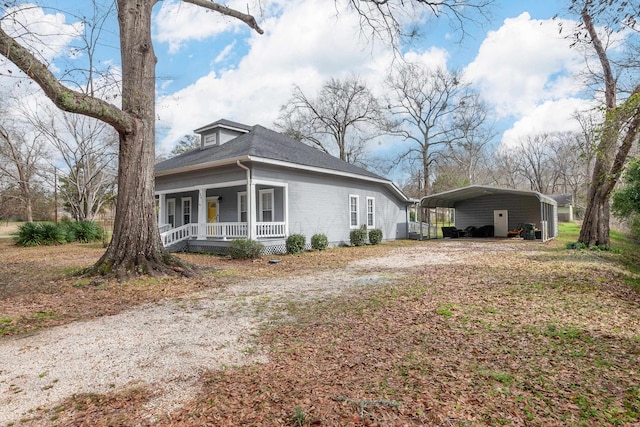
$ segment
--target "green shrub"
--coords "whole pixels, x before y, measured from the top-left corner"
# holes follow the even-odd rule
[[[632,239],[636,241],[636,242],[640,242],[640,215],[634,215],[630,218],[629,223],[631,234]]]
[[[18,230],[16,237],[16,244],[20,246],[31,247],[41,245],[54,245],[61,244],[66,242],[67,234],[63,226],[52,223],[36,223],[30,222],[22,225]]]
[[[370,231],[369,232],[369,241],[372,245],[376,245],[380,243],[382,240],[383,234],[381,229],[374,229]]]
[[[316,250],[321,251],[327,248],[328,246],[328,239],[326,235],[322,234],[314,234],[311,238],[311,245],[312,249]]]
[[[42,229],[39,223],[27,222],[19,227],[16,236],[16,244],[20,246],[29,247],[37,246],[42,244]]]
[[[565,248],[569,250],[583,250],[587,248],[587,247],[584,243],[580,242],[570,242],[566,244]]]
[[[61,225],[53,223],[41,223],[41,228],[42,244],[47,245],[56,245],[66,243],[67,234],[65,229]]]
[[[350,231],[350,241],[351,245],[356,246],[362,246],[366,244],[367,237],[367,233],[366,229],[362,228]]]
[[[227,250],[232,259],[256,259],[260,257],[264,248],[264,245],[254,240],[250,239],[239,239],[232,241],[232,242]]]
[[[292,234],[287,238],[286,243],[286,249],[287,253],[292,254],[298,254],[303,252],[305,248],[306,244],[306,239],[304,235],[300,234]]]
[[[68,232],[72,239],[83,243],[87,243],[101,240],[104,233],[104,229],[96,223],[92,221],[81,221],[69,223]]]

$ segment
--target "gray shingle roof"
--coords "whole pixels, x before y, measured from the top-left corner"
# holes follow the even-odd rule
[[[199,128],[194,131],[195,133],[199,133],[212,128],[220,126],[234,128],[249,131],[254,127],[247,125],[229,120],[225,119],[221,119],[206,125]]]
[[[327,169],[339,172],[355,174],[370,178],[388,180],[381,176],[354,165],[350,164],[296,140],[259,125],[251,126],[251,131],[221,145],[209,146],[190,151],[159,163],[155,167],[155,173],[168,172],[174,169],[196,166],[201,164],[249,156],[291,163],[298,165]],[[215,122],[202,128],[214,127]]]

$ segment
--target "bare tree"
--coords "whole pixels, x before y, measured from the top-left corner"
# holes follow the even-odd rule
[[[451,171],[457,169],[457,181],[467,185],[487,183],[489,174],[489,164],[488,149],[496,134],[488,118],[488,109],[486,105],[480,98],[479,93],[469,92],[465,100],[465,105],[456,114],[454,121],[456,125],[453,130],[456,135],[451,145],[447,159],[452,166]]]
[[[468,86],[460,81],[458,73],[451,73],[441,68],[434,70],[429,69],[420,64],[410,63],[402,63],[387,77],[387,84],[391,92],[387,102],[389,110],[397,121],[392,132],[410,142],[410,146],[397,158],[396,164],[418,164],[421,172],[423,194],[430,194],[434,163],[445,152],[449,152],[453,145],[473,138],[471,129],[479,127],[485,116],[470,114],[467,110],[477,107],[473,94],[468,90]]]
[[[402,41],[420,36],[416,18],[430,15],[436,18],[445,17],[455,31],[462,38],[466,33],[465,29],[468,24],[477,25],[487,18],[489,8],[495,0],[438,0],[434,1],[424,0],[407,1],[399,0],[349,0],[348,4],[358,13],[362,30],[371,38],[379,38],[389,41],[395,46],[399,45]]]
[[[176,146],[171,150],[171,154],[175,156],[192,150],[200,147],[200,137],[195,134],[188,134],[183,136]]]
[[[57,151],[66,165],[66,173],[61,179],[62,198],[75,220],[92,220],[115,195],[117,160],[117,134],[106,123],[81,115],[53,111],[49,108],[44,108],[37,113],[33,112],[26,114],[31,124]]]
[[[604,93],[603,107],[605,115],[598,137],[597,152],[588,199],[579,241],[589,246],[610,244],[609,230],[610,211],[609,204],[611,194],[623,170],[628,153],[638,138],[640,131],[640,85],[637,72],[640,61],[638,57],[637,44],[629,43],[627,52],[633,48],[634,54],[626,56],[626,60],[621,62],[611,56],[615,54],[607,42],[615,38],[611,36],[624,30],[637,40],[638,35],[637,20],[637,12],[640,8],[640,2],[636,0],[595,1],[591,0],[573,0],[569,10],[580,15],[582,24],[574,34],[576,44],[586,44],[596,56],[600,70],[591,74],[592,82],[598,85]],[[596,19],[604,28],[604,32],[598,32]],[[628,93],[623,90],[627,85]]]
[[[553,137],[549,134],[545,133],[543,134],[531,135],[519,141],[515,150],[519,158],[519,160],[516,172],[528,182],[529,189],[544,194],[550,193],[556,180],[558,172],[553,166],[553,153],[551,149]]]
[[[344,79],[332,78],[323,85],[315,98],[308,97],[298,86],[294,86],[292,98],[281,109],[281,114],[275,126],[284,133],[317,148],[326,153],[335,155],[346,162],[363,165],[367,142],[379,135],[379,125],[385,121],[378,101],[373,95],[362,79],[356,76],[351,76]]]
[[[555,172],[555,180],[551,192],[555,194],[571,194],[575,208],[576,214],[581,213],[583,210],[590,177],[589,173],[592,162],[592,158],[588,149],[589,145],[584,142],[583,134],[576,132],[560,132],[552,135],[553,140],[549,147],[551,151],[551,157],[550,161]]]
[[[23,127],[9,121],[6,114],[0,113],[6,123],[0,125],[0,177],[7,183],[9,188],[13,188],[18,191],[6,192],[5,195],[17,200],[22,207],[25,219],[29,222],[33,221],[33,197],[32,188],[38,178],[37,173],[46,154],[42,141],[31,138],[22,131]]]
[[[491,179],[489,183],[502,187],[516,189],[523,188],[526,184],[519,173],[521,159],[518,153],[514,150],[504,148],[500,148],[495,152],[492,160],[491,175]]]

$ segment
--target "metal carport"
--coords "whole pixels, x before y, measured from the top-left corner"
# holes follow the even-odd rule
[[[496,237],[507,237],[506,231],[502,233],[505,226],[510,230],[515,229],[520,224],[533,223],[540,232],[540,238],[544,241],[557,236],[557,204],[555,200],[538,192],[532,191],[508,189],[488,186],[473,185],[467,187],[422,197],[419,202],[421,223],[428,223],[430,231],[433,226],[429,210],[439,208],[448,208],[453,210],[453,223],[459,230],[471,226],[477,227],[488,226],[494,226]]]

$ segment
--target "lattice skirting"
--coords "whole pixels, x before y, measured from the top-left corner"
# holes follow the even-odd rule
[[[213,241],[191,240],[184,240],[168,247],[168,250],[172,252],[187,252],[208,253],[222,255],[226,255],[231,241]],[[286,244],[284,240],[277,240],[275,241],[260,241],[264,246],[262,254],[265,255],[280,255],[286,253]],[[311,244],[308,242],[305,246],[305,250],[311,250]]]

